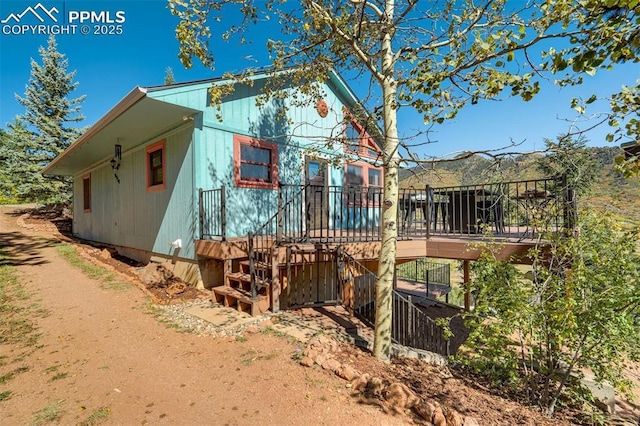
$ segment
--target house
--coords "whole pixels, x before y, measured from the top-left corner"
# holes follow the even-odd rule
[[[224,260],[236,259],[235,255],[224,256],[222,251],[206,258],[197,251],[195,242],[204,238],[230,242],[260,228],[276,212],[283,187],[293,194],[307,182],[314,188],[353,187],[347,195],[323,189],[307,194],[304,215],[310,219],[300,220],[299,230],[330,225],[342,229],[364,227],[378,229],[383,168],[377,165],[380,147],[350,112],[359,105],[355,95],[334,71],[320,87],[324,97],[305,105],[277,98],[258,108],[255,101],[268,79],[267,73],[253,75],[248,84],[235,83],[233,94],[225,97],[218,109],[211,105],[210,86],[229,83],[225,78],[151,87],[136,87],[84,134],[42,171],[46,175],[65,175],[73,178],[73,234],[83,239],[112,245],[124,256],[143,262],[170,261],[175,274],[189,282],[210,287],[229,280],[224,270]],[[328,210],[336,208],[338,203],[342,213],[329,217]],[[287,107],[285,120],[277,115],[283,105]],[[334,160],[342,156],[352,157],[347,163]],[[209,200],[205,212],[202,203]],[[288,87],[293,95],[296,87]],[[211,204],[215,195],[218,204]],[[225,197],[221,206],[219,196]]]

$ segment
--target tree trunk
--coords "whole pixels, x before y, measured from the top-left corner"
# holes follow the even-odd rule
[[[389,360],[391,349],[392,305],[393,301],[392,296],[397,240],[398,176],[398,169],[399,161],[396,101],[397,93],[397,84],[394,77],[394,66],[391,42],[392,34],[392,28],[385,28],[382,43],[382,70],[384,77],[382,83],[384,110],[383,108],[384,132],[384,197],[382,221],[382,238],[376,286],[376,318],[375,325],[374,356],[385,361]],[[384,21],[389,24],[393,18],[394,8],[394,0],[386,1]]]

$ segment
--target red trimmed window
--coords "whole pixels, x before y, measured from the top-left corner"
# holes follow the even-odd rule
[[[382,197],[383,177],[383,173],[382,169],[364,162],[355,162],[345,164],[345,184],[348,189],[347,191],[348,203],[352,205],[364,204],[379,205]]]
[[[272,189],[277,188],[278,180],[278,170],[277,165],[278,153],[276,144],[243,136],[234,135],[234,178],[236,186],[241,187],[246,187]]]
[[[163,140],[153,144],[146,148],[146,158],[147,180],[147,191],[156,191],[165,189],[166,185],[166,170],[165,141]]]
[[[381,151],[379,147],[363,126],[360,125],[351,115],[348,111],[345,111],[345,128],[344,135],[345,139],[344,148],[345,152],[358,155],[359,157],[374,158],[379,158]]]
[[[83,176],[83,212],[91,212],[91,177],[90,173]]]

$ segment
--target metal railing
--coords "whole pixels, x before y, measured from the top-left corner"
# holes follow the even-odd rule
[[[499,237],[528,238],[536,238],[546,233],[565,231],[574,227],[575,222],[576,202],[574,192],[567,184],[565,175],[554,178],[434,188],[427,186],[423,190],[407,189],[400,190],[399,205],[399,237],[415,236],[454,235],[472,236],[488,234]]]
[[[283,241],[283,224],[290,222],[295,224],[302,219],[297,215],[299,206],[304,198],[306,187],[295,187],[299,190],[296,193],[294,188],[281,187],[278,193],[278,204],[276,213],[272,216],[259,228],[254,232],[249,232],[247,236],[248,244],[248,257],[250,270],[251,284],[251,297],[255,299],[258,291],[258,287],[265,286],[271,283],[271,270],[273,263],[274,248]]]
[[[201,239],[209,239],[219,237],[224,241],[226,238],[226,196],[225,185],[218,189],[207,190],[199,189],[199,222]]]
[[[412,302],[410,297],[406,297],[392,289],[392,341],[396,343],[414,348],[426,350],[446,356],[450,355],[449,342],[444,336],[443,329],[439,326],[416,305]],[[350,256],[337,250],[338,269],[343,289],[343,303],[357,316],[371,327],[375,327],[376,303],[376,278],[374,273]]]
[[[331,243],[379,241],[381,234],[381,214],[382,188],[376,187],[355,187],[300,185],[282,185],[280,191],[280,199],[284,201],[290,198],[291,193],[304,193],[304,198],[298,203],[289,203],[282,209],[281,216],[282,220],[279,241],[290,242],[306,242]],[[282,201],[278,206],[287,204]]]
[[[444,294],[446,303],[448,303],[448,296],[450,289],[451,275],[450,264],[446,263],[440,263],[429,261],[426,257],[401,264],[396,266],[396,279],[425,284],[425,296],[437,299],[440,295]]]
[[[548,232],[559,232],[573,229],[575,222],[576,202],[574,194],[564,176],[557,178],[493,183],[435,188],[427,186],[422,189],[400,189],[398,208],[398,240],[435,236],[477,236],[490,235],[503,238],[536,238]],[[335,243],[381,241],[383,189],[378,187],[320,186],[308,185],[280,185],[278,189],[278,202],[272,217],[260,232],[269,232],[279,243]],[[199,192],[200,225],[202,238],[226,237],[226,214],[225,187],[218,189]]]

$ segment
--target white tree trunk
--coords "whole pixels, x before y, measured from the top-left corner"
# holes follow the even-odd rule
[[[383,96],[384,142],[384,158],[385,162],[384,175],[384,196],[382,222],[382,238],[376,286],[376,318],[375,325],[374,356],[385,361],[389,360],[391,351],[392,301],[392,295],[397,243],[398,176],[398,167],[399,163],[398,144],[397,115],[396,107],[397,85],[394,76],[393,54],[391,45],[392,29],[388,28],[385,32],[382,42],[382,69],[384,76],[382,83]],[[394,0],[387,0],[385,10],[385,18],[389,23],[392,19],[394,12]]]

